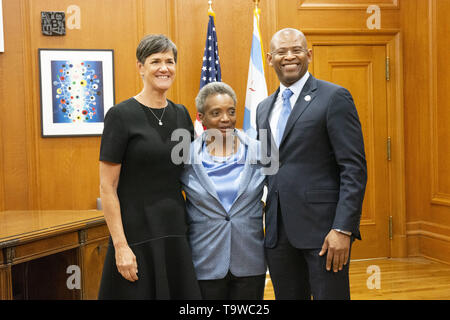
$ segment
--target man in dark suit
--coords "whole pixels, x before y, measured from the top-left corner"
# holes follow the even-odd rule
[[[349,280],[349,262],[351,244],[354,239],[360,239],[359,225],[367,177],[367,173],[363,139],[360,122],[351,94],[344,88],[328,82],[316,79],[308,71],[308,66],[312,59],[312,50],[307,48],[306,37],[297,29],[282,29],[273,36],[267,58],[269,65],[273,67],[280,81],[278,90],[259,104],[256,118],[257,130],[268,130],[269,146],[275,144],[279,151],[279,169],[276,175],[268,176],[268,188],[265,223],[266,229],[265,245],[268,264],[276,299],[326,299],[350,299]]]

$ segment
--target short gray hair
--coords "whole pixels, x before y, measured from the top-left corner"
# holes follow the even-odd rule
[[[233,101],[236,106],[237,100],[236,95],[232,87],[227,84],[223,82],[213,82],[204,86],[199,92],[195,100],[197,111],[200,113],[204,113],[205,109],[205,103],[208,97],[220,94],[227,94]]]
[[[168,38],[162,34],[150,34],[142,38],[136,50],[136,56],[137,60],[143,64],[145,63],[146,58],[153,54],[158,53],[162,53],[166,52],[171,51],[173,52],[175,64],[177,61],[177,49],[175,44]]]

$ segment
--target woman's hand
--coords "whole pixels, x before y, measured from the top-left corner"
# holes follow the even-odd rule
[[[121,217],[120,204],[117,193],[117,189],[121,170],[121,164],[100,161],[100,193],[103,209],[104,216],[114,245],[116,265],[120,274],[129,281],[133,282],[138,280],[137,274],[138,272],[136,258],[134,254],[128,245],[124,231]]]
[[[137,277],[138,270],[136,258],[131,248],[127,245],[123,245],[115,248],[115,253],[116,265],[120,274],[126,279],[131,282],[134,282],[138,280],[138,275]]]

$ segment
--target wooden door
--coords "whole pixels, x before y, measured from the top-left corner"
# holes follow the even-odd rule
[[[356,259],[384,257],[390,257],[389,229],[390,205],[390,189],[388,171],[387,146],[388,133],[386,69],[386,47],[382,45],[313,45],[313,62],[311,70],[315,77],[338,84],[348,89],[352,94],[361,121],[364,139],[368,173],[368,179],[361,220],[361,231],[362,241],[354,241],[351,258]]]

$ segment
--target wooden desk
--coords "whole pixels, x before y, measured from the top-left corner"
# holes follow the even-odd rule
[[[0,212],[0,299],[96,299],[109,237],[109,233],[102,212],[95,210],[65,211],[6,211]],[[69,266],[79,267],[81,279],[81,289],[67,287],[68,278],[76,274],[76,271],[67,272]]]

